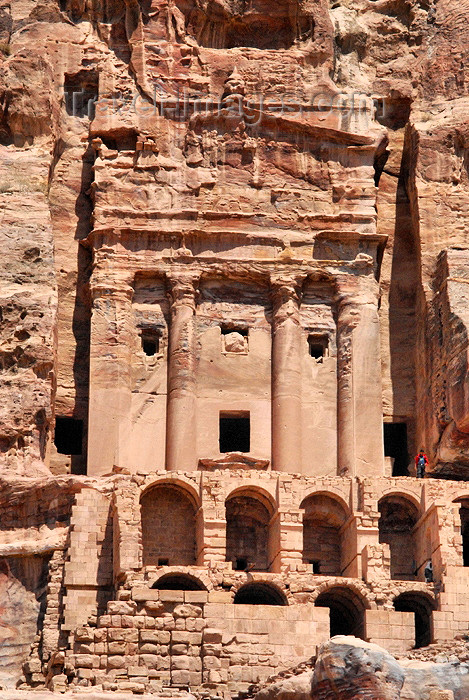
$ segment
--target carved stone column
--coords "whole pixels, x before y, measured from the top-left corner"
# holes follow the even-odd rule
[[[166,440],[166,470],[188,470],[196,469],[196,429],[195,425],[196,415],[196,357],[194,320],[196,304],[196,288],[198,277],[188,272],[173,273],[167,277],[171,307],[171,316],[169,332],[167,425]]]
[[[384,458],[381,371],[379,334],[379,323],[377,307],[377,284],[371,276],[361,280],[353,276],[341,290],[338,308],[337,330],[338,342],[338,474],[345,476],[375,476],[384,474]]]
[[[272,465],[273,469],[290,473],[301,472],[301,338],[300,311],[301,277],[273,276],[271,280],[271,286],[273,305],[272,336]]]
[[[91,289],[93,301],[91,323],[90,362],[89,433],[88,444],[88,460],[87,471],[89,475],[98,475],[110,473],[114,466],[126,467],[126,464],[121,464],[120,453],[128,432],[128,423],[130,418],[131,384],[130,376],[131,368],[131,303],[133,288],[127,281],[112,279],[104,274],[95,274]]]
[[[352,336],[353,330],[358,321],[358,313],[354,304],[347,297],[339,302],[337,320],[337,443],[338,474],[342,476],[355,476],[355,417],[352,348]]]

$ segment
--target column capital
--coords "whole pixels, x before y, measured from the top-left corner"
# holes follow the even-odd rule
[[[175,271],[166,274],[167,290],[167,295],[170,301],[172,307],[184,305],[184,306],[190,306],[195,311],[196,300],[198,292],[198,286],[200,274],[188,271]]]
[[[274,317],[282,316],[289,317],[295,316],[299,308],[301,300],[303,282],[306,279],[306,275],[282,274],[279,273],[270,275],[270,288],[272,297]]]

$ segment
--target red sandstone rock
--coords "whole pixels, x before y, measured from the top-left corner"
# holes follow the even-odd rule
[[[0,4],[0,207],[1,215],[0,554],[4,559],[0,683],[51,687],[56,693],[78,684],[93,696],[92,686],[138,693],[172,684],[235,693],[309,657],[314,645],[327,639],[339,609],[350,628],[396,652],[468,632],[467,553],[469,434],[467,274],[467,14],[466,4],[352,0],[348,3],[214,0],[136,1],[18,0]],[[383,652],[353,643],[342,651],[349,665],[333,672],[337,643],[329,643],[315,671],[315,692],[395,697],[399,679],[385,676],[395,665]],[[413,480],[412,454],[423,445],[430,458],[429,474],[451,480]],[[222,446],[221,421],[232,428],[244,421],[244,442]],[[354,661],[371,653],[372,674]],[[391,432],[383,457],[382,420]],[[434,584],[423,579],[431,556]],[[305,694],[293,683],[277,692]],[[419,680],[405,678],[415,695]],[[57,475],[87,472],[98,478]]]

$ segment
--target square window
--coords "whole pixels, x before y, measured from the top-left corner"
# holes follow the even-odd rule
[[[250,452],[250,417],[249,412],[237,412],[235,413],[221,412],[219,420],[219,448],[221,453],[236,452]]]
[[[142,349],[146,356],[152,357],[158,354],[160,350],[160,334],[158,331],[150,329],[150,330],[145,329],[141,331],[141,339]]]
[[[222,348],[222,352],[230,354],[247,354],[248,350],[248,328],[232,325],[222,325],[221,328]]]
[[[165,566],[169,565],[169,559],[167,558],[158,558],[158,566]]]
[[[328,336],[324,334],[312,334],[308,336],[309,352],[310,356],[314,358],[318,362],[322,362],[324,357],[328,357],[329,341]]]

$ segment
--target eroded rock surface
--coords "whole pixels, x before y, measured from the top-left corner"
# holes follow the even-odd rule
[[[312,647],[336,631],[356,632],[399,653],[469,631],[469,582],[468,199],[469,3],[450,0],[338,0],[251,0],[17,0],[0,6],[0,558],[0,684],[63,691],[73,688],[159,693],[165,685],[209,688],[215,694],[236,693],[310,657]],[[437,668],[416,660],[400,666],[377,646],[337,637],[324,645],[312,679],[313,697],[419,698],[418,692],[465,695],[465,665]],[[309,673],[260,694],[307,698]],[[415,480],[412,455],[422,446],[429,456],[428,475],[448,480]]]
[[[333,696],[352,699],[358,696],[372,700],[398,700],[404,680],[404,673],[394,658],[387,652],[376,645],[367,643],[354,638],[344,637],[334,637],[319,649],[317,659],[312,678],[311,690],[313,698],[320,700]]]

